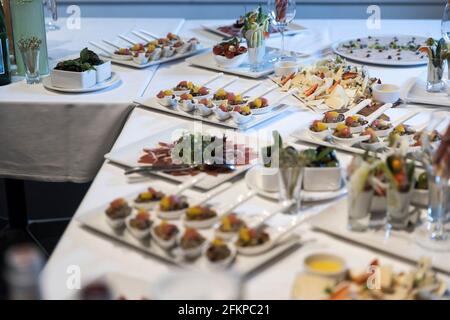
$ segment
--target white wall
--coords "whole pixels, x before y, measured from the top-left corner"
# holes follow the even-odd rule
[[[192,19],[219,18],[225,18],[234,19],[247,10],[255,7],[260,3],[265,4],[267,0],[164,0],[134,0],[130,1],[108,0],[59,0],[60,14],[64,16],[67,5],[73,4],[80,5],[82,12],[82,16],[117,17],[179,17]],[[297,0],[297,18],[367,18],[366,8],[369,4],[378,4],[381,8],[382,18],[390,19],[394,18],[441,19],[445,0],[381,0],[377,1],[369,0]]]

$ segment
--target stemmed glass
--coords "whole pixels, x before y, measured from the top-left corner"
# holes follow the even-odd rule
[[[438,142],[431,142],[430,135],[442,125],[448,125],[448,114],[442,111],[438,111],[431,114],[427,127],[423,130],[421,138],[422,144],[422,161],[428,176],[429,199],[428,214],[428,220],[426,228],[421,228],[416,239],[418,244],[428,249],[435,251],[450,251],[450,235],[445,228],[447,217],[448,206],[450,195],[450,187],[449,183],[450,175],[449,170],[434,161],[439,144]]]
[[[287,57],[285,54],[285,41],[284,34],[285,30],[288,25],[294,18],[296,14],[296,5],[295,0],[268,0],[268,5],[269,15],[274,26],[277,27],[281,35],[281,47],[280,60]]]
[[[55,31],[60,29],[60,27],[53,23],[56,22],[58,18],[57,9],[57,5],[56,0],[43,0],[44,7],[51,13],[51,17],[50,18],[46,23],[46,30],[49,31]]]

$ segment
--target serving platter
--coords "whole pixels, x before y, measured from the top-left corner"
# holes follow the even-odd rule
[[[402,89],[401,96],[402,100],[408,103],[412,103],[425,104],[429,106],[439,106],[450,107],[450,82],[447,80],[446,88],[441,92],[435,93],[431,93],[426,91],[426,75],[423,75],[419,77],[412,77],[407,81]],[[448,79],[447,74],[444,74],[444,79]]]
[[[289,106],[281,103],[273,107],[269,112],[257,115],[253,114],[250,120],[244,123],[240,124],[237,123],[231,118],[221,121],[213,113],[208,116],[203,116],[199,114],[197,110],[193,112],[186,112],[182,110],[177,106],[173,107],[165,107],[158,103],[157,99],[153,97],[140,97],[133,101],[143,107],[183,117],[200,121],[233,129],[241,130],[243,131],[262,123],[279,115],[285,111]]]
[[[261,70],[257,71],[251,71],[250,66],[247,61],[238,67],[228,68],[223,67],[217,64],[213,55],[212,51],[208,51],[190,58],[186,59],[187,62],[194,66],[222,72],[246,77],[255,79],[264,77],[274,72],[274,63],[270,61],[270,56],[272,52],[277,51],[272,48],[267,48],[267,56],[268,61],[264,64]]]
[[[116,72],[112,72],[111,76],[109,79],[99,83],[91,87],[87,88],[71,88],[73,89],[57,87],[52,84],[52,81],[50,76],[42,78],[42,83],[44,87],[49,90],[61,92],[66,93],[86,93],[98,91],[112,87],[122,82],[121,78]]]
[[[338,198],[347,194],[347,188],[343,185],[341,189],[336,191],[331,191],[317,192],[302,190],[301,197],[303,202],[315,202],[326,201]],[[245,180],[247,187],[251,189],[256,191],[259,196],[275,201],[279,201],[279,192],[272,192],[259,188],[256,181],[258,178],[258,170],[254,167],[248,170],[245,176]]]
[[[224,37],[229,37],[238,36],[240,33],[240,28],[233,27],[233,22],[227,25],[214,23],[209,24],[202,24],[203,28],[209,31]],[[294,35],[305,31],[308,29],[303,26],[293,22],[288,24],[284,35]],[[270,34],[271,37],[278,37],[282,35],[274,29]],[[229,29],[228,32],[224,29]]]
[[[200,46],[194,51],[189,51],[185,53],[181,54],[176,54],[170,57],[163,58],[143,64],[136,63],[132,60],[121,60],[113,58],[112,56],[102,52],[100,55],[106,59],[116,64],[122,65],[138,69],[144,69],[153,66],[171,62],[177,60],[189,57],[197,54],[201,52],[206,49]]]
[[[168,142],[170,143],[177,140],[185,132],[195,132],[187,125],[179,126],[159,132],[119,149],[113,151],[105,155],[105,158],[113,162],[128,167],[143,166],[146,165],[138,162],[139,158],[144,154],[143,149],[157,146],[159,142]],[[252,164],[237,166],[236,170],[230,173],[225,173],[214,176],[208,176],[196,185],[199,188],[207,190],[219,185],[243,173],[250,168]],[[258,142],[253,139],[255,138],[241,136],[233,132],[228,132],[227,137],[240,143],[244,142],[250,146],[258,146]],[[174,181],[182,183],[192,178],[191,176],[176,176],[161,172],[155,172],[154,174]],[[259,150],[253,150],[256,152]]]
[[[399,52],[397,46],[406,46],[409,42],[415,40],[411,44],[416,46],[425,43],[427,38],[423,37],[407,35],[375,35],[373,36],[363,37],[355,39],[350,39],[343,41],[336,42],[332,46],[333,51],[337,54],[345,58],[365,64],[370,64],[386,66],[393,66],[404,67],[425,65],[428,61],[427,57],[421,53],[417,54],[415,50],[403,50]],[[395,42],[395,45],[389,46],[391,42]],[[350,47],[353,45],[358,47]]]
[[[120,242],[134,249],[148,254],[162,261],[179,267],[201,271],[206,271],[217,270],[216,267],[210,265],[207,259],[203,256],[193,261],[189,261],[182,259],[176,255],[176,251],[168,251],[161,248],[151,239],[139,240],[126,230],[116,231],[110,227],[106,220],[106,216],[104,212],[107,206],[107,204],[90,211],[76,218],[80,222],[87,228]],[[294,235],[287,235],[275,246],[271,249],[259,255],[250,256],[238,254],[229,266],[229,270],[241,276],[247,276],[272,261],[282,254],[300,246],[300,240],[298,236]],[[211,240],[215,237],[213,228],[199,231],[206,239]],[[266,231],[270,234],[275,234],[282,231],[284,227],[271,227]],[[169,222],[178,226],[180,230],[184,229],[181,219]],[[152,215],[154,223],[159,224],[159,220]],[[194,200],[188,196],[189,202]],[[130,201],[133,197],[126,197]]]
[[[431,258],[433,267],[445,273],[450,273],[450,252],[434,252],[424,248],[417,244],[416,239],[417,233],[422,231],[417,228],[415,232],[395,231],[391,231],[388,237],[384,229],[378,230],[371,230],[364,232],[353,232],[347,229],[347,199],[345,198],[326,209],[319,215],[310,220],[310,225],[317,229],[380,251],[411,261],[415,262],[419,261],[422,257],[426,256]]]

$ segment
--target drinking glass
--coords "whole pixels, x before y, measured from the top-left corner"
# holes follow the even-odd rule
[[[271,19],[272,25],[276,27],[281,35],[281,50],[279,60],[284,59],[289,57],[285,53],[285,40],[284,33],[286,28],[291,21],[295,18],[296,12],[296,7],[295,0],[268,0],[268,5],[269,15]]]
[[[427,79],[426,90],[429,92],[439,92],[443,90],[445,86],[443,79],[445,60],[436,59],[431,57],[428,62]]]
[[[286,212],[292,214],[297,214],[301,208],[301,190],[303,178],[304,167],[300,166],[280,166],[278,175],[280,192],[280,199],[283,205],[284,204],[291,202],[293,203]]]
[[[40,82],[39,60],[40,50],[39,48],[28,48],[26,49],[20,49],[21,54],[25,67],[25,75],[27,84],[35,84]]]
[[[431,133],[435,130],[441,131],[442,126],[446,127],[449,123],[448,114],[444,111],[436,111],[431,114],[427,127],[423,130],[421,139],[422,143],[422,161],[428,176],[428,182],[430,195],[429,199],[428,214],[428,220],[425,226],[419,230],[416,240],[418,244],[428,249],[435,251],[450,251],[450,236],[444,225],[448,222],[447,216],[450,194],[449,177],[450,179],[449,171],[441,166],[434,163],[436,152],[440,143],[432,142],[429,138]]]
[[[373,195],[373,190],[371,189],[366,191],[358,192],[352,188],[349,188],[348,205],[348,229],[352,231],[356,231],[361,232],[365,231],[369,228],[370,218],[370,209],[372,201]]]
[[[387,189],[387,224],[388,229],[403,230],[407,228],[411,215],[410,206],[411,199],[412,189],[405,191],[399,191],[395,185],[390,184]],[[415,184],[413,182],[411,185]]]
[[[46,22],[45,26],[47,31],[55,31],[60,29],[60,27],[53,23],[56,22],[58,18],[57,9],[57,5],[56,0],[43,0],[44,5],[47,10],[51,15],[50,17]]]

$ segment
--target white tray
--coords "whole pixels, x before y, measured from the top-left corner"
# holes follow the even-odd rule
[[[148,148],[156,147],[159,142],[166,142],[170,143],[174,141],[182,135],[183,131],[188,131],[193,132],[186,126],[179,126],[162,131],[152,135],[119,149],[113,151],[105,155],[105,158],[115,163],[129,167],[141,166],[145,166],[145,164],[138,163],[140,156],[144,154],[143,149]],[[253,165],[247,165],[237,166],[236,170],[230,173],[226,173],[215,176],[208,176],[196,185],[199,188],[207,190],[215,187],[243,173]],[[155,172],[154,174],[168,179],[182,183],[192,178],[191,176],[175,176],[160,172]],[[240,143],[247,141],[249,146],[254,146],[258,145],[254,140],[250,142],[250,137],[241,137],[235,139]],[[234,139],[227,133],[231,141]],[[258,150],[253,151],[258,152]]]
[[[426,81],[425,79],[426,75],[419,77],[414,77],[408,80],[404,87],[402,89],[401,98],[407,103],[414,103],[425,104],[431,106],[441,106],[450,107],[450,84],[447,80],[447,87],[445,91],[437,93],[431,93],[426,91]],[[448,79],[447,74],[444,74],[444,79]]]
[[[332,45],[332,48],[335,53],[345,58],[365,64],[370,64],[386,66],[396,66],[400,67],[417,66],[427,64],[428,60],[426,56],[422,59],[413,52],[404,53],[405,57],[401,60],[395,59],[396,55],[395,49],[392,49],[387,52],[379,53],[374,49],[371,50],[370,57],[366,57],[367,51],[368,49],[358,49],[354,50],[353,54],[347,52],[347,49],[341,47],[341,45],[350,41],[356,42],[357,39],[349,39],[344,41],[340,41]],[[417,36],[403,35],[374,35],[372,39],[379,39],[381,45],[385,42],[390,42],[393,38],[395,36],[399,39],[399,43],[403,43],[410,40],[413,37],[417,38],[416,43],[420,44],[425,42],[427,38]],[[361,41],[369,41],[367,37],[361,37]],[[391,55],[394,59],[388,60],[387,55]]]
[[[347,198],[345,198],[331,207],[324,210],[322,214],[318,215],[308,223],[318,229],[345,239],[356,242],[368,247],[372,248],[412,261],[416,262],[425,256],[432,258],[433,267],[443,272],[450,273],[450,252],[433,252],[419,246],[415,241],[415,232],[411,233],[400,231],[393,231],[388,239],[386,238],[384,230],[375,231],[373,230],[365,232],[353,232],[347,229]]]
[[[207,270],[211,267],[205,257],[201,257],[193,262],[189,262],[178,259],[167,251],[163,250],[152,240],[141,241],[132,236],[126,229],[122,232],[116,232],[108,225],[104,211],[107,206],[102,206],[76,218],[79,221],[85,226],[108,237],[123,243],[133,248],[149,254],[165,262],[184,268],[199,270]],[[244,256],[238,254],[236,258],[229,268],[232,271],[242,276],[247,276],[270,262],[286,251],[295,249],[300,246],[299,237],[295,235],[291,235],[286,237],[276,246],[267,252],[260,255],[252,256]],[[207,240],[212,240],[214,236],[214,229],[198,230]],[[180,231],[183,232],[183,228],[181,220],[170,221],[179,227]],[[152,219],[154,219],[154,223],[159,224],[160,221],[152,215]]]
[[[267,62],[264,67],[261,71],[254,72],[250,70],[250,67],[247,62],[237,67],[233,68],[225,68],[218,65],[214,58],[212,51],[209,51],[196,56],[186,59],[187,62],[194,66],[219,71],[226,73],[257,79],[268,75],[274,72],[273,62]],[[268,56],[275,49],[267,48]]]
[[[242,130],[246,130],[250,128],[266,121],[280,114],[288,108],[289,106],[285,104],[280,104],[276,106],[269,112],[263,114],[257,115],[253,115],[253,118],[247,122],[239,125],[230,118],[224,121],[220,121],[213,113],[206,117],[201,116],[195,112],[186,112],[178,108],[178,106],[171,108],[160,105],[155,98],[151,97],[143,97],[141,98],[137,98],[134,102],[151,109],[160,111],[171,114],[177,115],[183,117],[217,125],[234,129]]]
[[[216,34],[226,37],[230,37],[233,35],[224,32],[218,29],[219,27],[228,26],[232,26],[233,22],[232,21],[229,25],[221,24],[203,24],[202,27],[207,30]],[[307,28],[298,24],[291,22],[288,26],[285,32],[285,35],[292,35],[300,33],[306,30],[307,30]],[[278,32],[270,33],[270,37],[279,37],[282,35]]]
[[[170,57],[166,58],[162,58],[158,60],[149,62],[145,64],[138,64],[136,63],[132,60],[118,60],[113,58],[105,53],[99,53],[107,60],[109,60],[116,64],[122,65],[134,68],[141,69],[147,68],[153,66],[166,63],[180,59],[186,58],[194,55],[201,52],[202,51],[206,49],[201,47],[195,51],[191,51],[181,54],[176,54]]]

